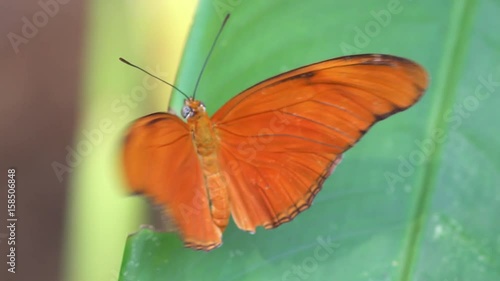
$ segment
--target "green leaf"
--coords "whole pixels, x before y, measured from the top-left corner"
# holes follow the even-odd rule
[[[231,12],[231,17],[203,75],[197,95],[212,113],[239,92],[273,75],[321,60],[356,53],[386,53],[406,57],[422,64],[430,73],[431,85],[423,99],[412,108],[378,124],[352,149],[345,154],[343,162],[325,183],[310,209],[301,214],[291,222],[269,231],[260,229],[253,235],[241,231],[232,223],[225,232],[222,247],[208,253],[185,249],[176,234],[142,230],[128,238],[119,280],[403,280],[500,280],[500,148],[500,130],[497,122],[500,103],[500,33],[490,31],[500,25],[498,1],[412,1],[408,0],[358,1],[339,0],[335,1],[239,1],[221,0],[217,1],[201,1],[180,68],[177,83],[179,88],[191,94],[206,55],[224,16],[224,11]],[[173,104],[178,111],[183,98],[178,94]]]

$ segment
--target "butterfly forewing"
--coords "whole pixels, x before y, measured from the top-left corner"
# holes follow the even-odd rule
[[[374,123],[409,107],[419,99],[427,86],[427,74],[419,65],[406,59],[385,55],[360,55],[334,59],[314,64],[276,76],[252,87],[230,100],[211,118],[220,140],[220,160],[226,171],[230,184],[229,188],[231,212],[236,223],[243,230],[254,231],[257,226],[272,228],[292,219],[300,212],[308,208],[323,182],[340,160],[341,154],[354,145]]]
[[[207,192],[202,177],[201,167],[192,142],[190,133],[185,122],[175,115],[164,113],[155,113],[139,119],[129,130],[124,145],[124,160],[126,173],[129,184],[134,192],[143,193],[153,199],[155,203],[161,205],[168,220],[173,222],[183,239],[186,246],[203,250],[210,250],[220,245],[222,236],[220,229],[213,222],[208,205]]]

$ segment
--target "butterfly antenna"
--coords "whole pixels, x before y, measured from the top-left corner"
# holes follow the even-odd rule
[[[205,61],[203,65],[200,73],[196,83],[193,95],[193,100],[194,98],[200,81],[205,68],[209,60],[220,35],[226,23],[230,16],[230,14],[227,14],[219,30],[213,43]]]
[[[155,75],[154,75],[140,67],[134,64],[133,64],[126,60],[120,57],[119,60],[124,63],[135,68],[140,70],[145,73],[159,80],[172,87],[183,95],[188,99],[190,98],[182,91],[172,84],[162,79]]]

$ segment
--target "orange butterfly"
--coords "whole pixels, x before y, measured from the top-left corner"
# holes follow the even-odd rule
[[[388,55],[366,54],[332,59],[302,67],[268,79],[242,92],[230,100],[210,118],[207,114],[203,103],[193,98],[187,98],[181,113],[186,122],[175,115],[167,113],[156,113],[143,117],[133,124],[127,135],[124,147],[124,162],[127,179],[134,192],[147,194],[163,207],[165,213],[174,223],[186,246],[196,249],[208,251],[222,245],[222,236],[231,215],[239,228],[253,233],[258,225],[269,230],[291,220],[311,205],[313,199],[341,159],[343,153],[355,144],[374,123],[409,107],[419,100],[428,84],[427,73],[421,66],[407,59]]]

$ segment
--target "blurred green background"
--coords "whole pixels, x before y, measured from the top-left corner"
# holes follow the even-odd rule
[[[87,25],[87,46],[85,54],[86,61],[83,76],[82,120],[79,125],[83,139],[76,139],[76,147],[86,139],[92,142],[92,133],[83,133],[94,130],[94,140],[100,133],[103,137],[99,145],[93,145],[92,151],[78,167],[71,179],[74,190],[70,195],[70,218],[67,222],[66,241],[63,278],[70,280],[117,280],[125,239],[127,235],[137,230],[139,226],[150,222],[145,213],[147,202],[142,198],[128,196],[121,168],[120,150],[124,134],[129,124],[134,120],[153,111],[165,111],[168,107],[169,96],[171,89],[160,82],[118,61],[118,57],[124,57],[169,81],[175,81],[176,71],[196,5],[195,0],[177,4],[173,1],[155,2],[151,1],[130,3],[119,1],[109,2],[91,1]]]
[[[400,0],[348,1],[289,1],[239,0],[132,2],[94,0],[79,4],[60,4],[60,10],[28,43],[20,45],[17,54],[8,39],[5,45],[5,84],[21,94],[4,95],[2,133],[17,132],[3,149],[2,167],[15,165],[26,182],[20,192],[26,192],[18,201],[24,208],[25,226],[17,231],[24,236],[19,255],[19,276],[49,280],[409,280],[415,281],[500,280],[500,148],[500,129],[496,123],[500,116],[500,34],[494,30],[500,23],[500,0],[418,1]],[[253,235],[240,231],[232,222],[225,233],[223,247],[208,253],[185,249],[176,234],[143,230],[126,241],[127,235],[139,230],[139,225],[153,223],[149,206],[144,198],[127,196],[119,162],[120,145],[127,127],[133,120],[149,113],[167,110],[170,88],[117,61],[121,56],[156,73],[188,93],[192,92],[202,64],[224,17],[227,12],[233,13],[203,75],[197,95],[212,114],[229,99],[245,89],[269,77],[313,62],[355,53],[384,53],[406,57],[423,65],[431,75],[430,87],[421,101],[410,109],[378,124],[351,150],[317,196],[312,207],[291,222],[269,231],[260,229]],[[81,155],[60,182],[54,168],[54,161],[68,166],[67,145]],[[29,17],[42,8],[36,6],[12,18],[4,33],[21,32],[23,14]],[[183,97],[174,93],[172,106],[178,113]],[[43,260],[44,249],[56,249],[47,261]],[[51,71],[60,73],[48,87],[47,83]],[[44,216],[44,210],[52,209],[60,217]],[[31,166],[44,172],[36,175],[26,172]],[[67,31],[49,32],[66,24]],[[39,72],[30,73],[31,64],[39,67]],[[42,180],[49,176],[56,184]],[[63,76],[67,72],[71,74],[72,80]],[[42,223],[34,227],[38,216]],[[43,126],[34,125],[49,119]],[[78,50],[72,56],[68,50]]]

